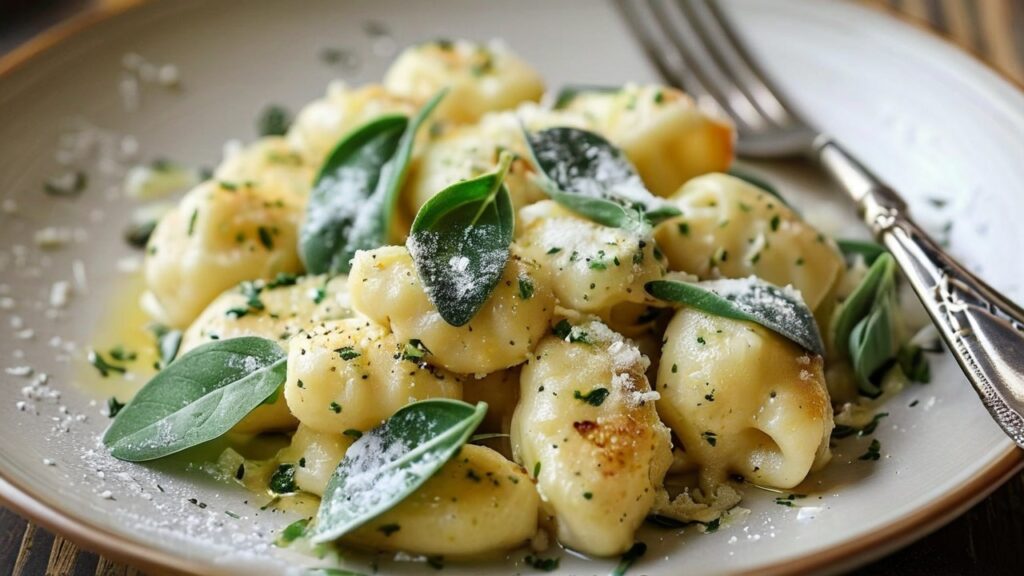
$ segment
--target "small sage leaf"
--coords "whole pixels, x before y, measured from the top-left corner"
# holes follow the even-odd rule
[[[356,129],[342,140],[327,158],[318,175],[307,206],[306,219],[300,231],[300,253],[309,274],[348,273],[355,251],[377,248],[387,243],[398,195],[407,173],[416,132],[444,95],[443,91],[426,104],[411,121],[403,115],[387,115],[379,117]]]
[[[832,342],[836,352],[848,355],[861,394],[874,397],[881,393],[878,377],[883,368],[890,366],[897,359],[900,349],[900,334],[902,330],[897,299],[895,261],[889,253],[882,251],[876,258],[861,282],[841,305],[831,325]]]
[[[459,448],[465,444],[486,414],[487,405],[481,402],[475,406],[459,401],[443,399],[431,399],[410,404],[399,410],[380,426],[363,434],[348,450],[332,476],[325,490],[311,539],[315,544],[334,540],[386,512],[410,495],[446,464]]]
[[[646,290],[656,298],[693,307],[714,315],[753,322],[765,327],[790,340],[817,355],[824,355],[824,346],[812,313],[798,296],[786,289],[777,287],[754,277],[744,279],[724,279],[693,284],[670,280],[653,281],[646,284]]]
[[[666,219],[680,214],[679,210],[664,200],[655,196],[647,190],[635,169],[623,153],[600,135],[584,130],[568,127],[555,127],[532,133],[526,133],[526,139],[536,164],[546,178],[541,186],[552,199],[580,215],[606,226],[624,228],[635,227],[642,221],[653,226]]]
[[[227,432],[280,387],[285,381],[287,355],[274,341],[256,337],[241,337],[215,341],[199,346],[177,359],[152,378],[118,414],[102,439],[115,458],[130,461],[146,461],[170,455],[216,438]]]
[[[514,213],[509,194],[503,182],[512,160],[510,155],[502,153],[496,171],[448,187],[425,203],[415,218],[407,244],[427,295],[445,321],[455,327],[468,323],[488,298],[499,280],[507,263],[514,230]]]

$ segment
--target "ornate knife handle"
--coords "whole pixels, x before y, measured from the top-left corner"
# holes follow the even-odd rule
[[[906,204],[898,194],[879,180],[833,140],[821,136],[815,146],[817,158],[826,170],[849,194],[860,208],[863,219],[894,257],[987,409],[1009,437],[1024,449],[1024,310],[968,271],[949,255],[908,217]]]

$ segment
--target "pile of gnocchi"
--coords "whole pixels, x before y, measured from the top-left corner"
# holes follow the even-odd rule
[[[337,541],[356,548],[458,559],[556,543],[589,556],[616,556],[634,548],[637,530],[649,517],[709,525],[740,503],[742,485],[791,490],[829,462],[835,412],[883,396],[895,374],[910,375],[919,364],[893,305],[891,258],[871,243],[851,243],[848,251],[814,228],[769,185],[731,171],[735,129],[671,87],[632,84],[612,89],[567,89],[548,99],[540,75],[503,45],[437,40],[405,49],[379,84],[353,88],[338,83],[300,112],[284,135],[264,137],[232,155],[160,220],[146,246],[144,308],[157,322],[182,334],[176,354],[118,415],[104,439],[116,458],[149,461],[219,437],[285,436],[289,444],[269,460],[250,461],[231,449],[221,457],[233,480],[266,494],[323,498],[319,512],[301,531],[316,542]],[[889,347],[865,352],[864,341],[878,343],[881,324]]]

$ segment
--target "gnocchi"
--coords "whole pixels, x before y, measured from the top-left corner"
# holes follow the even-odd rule
[[[339,434],[349,430],[360,432],[373,428],[404,405],[425,398],[462,398],[462,380],[443,369],[430,366],[404,354],[405,344],[384,328],[362,318],[351,318],[321,324],[291,340],[289,345],[287,378],[284,389],[288,407],[298,420],[310,428],[322,432]]]
[[[690,308],[684,308],[677,312],[666,330],[657,382],[658,412],[682,443],[688,456],[700,465],[702,485],[709,494],[731,474],[738,474],[758,485],[781,489],[791,488],[802,482],[808,473],[825,465],[830,459],[829,439],[833,426],[833,414],[823,372],[823,358],[812,355],[780,336],[752,323],[712,315]]]
[[[670,432],[660,421],[654,406],[659,394],[651,390],[645,375],[647,360],[633,344],[595,320],[575,327],[565,340],[550,335],[540,343],[533,358],[522,369],[519,401],[512,420],[513,454],[533,473],[546,512],[555,518],[559,542],[585,553],[608,556],[625,552],[633,543],[633,533],[646,518],[672,460]]]
[[[843,260],[834,243],[803,220],[783,202],[768,192],[738,178],[723,174],[710,174],[690,181],[671,198],[683,215],[663,222],[656,230],[655,237],[667,257],[670,268],[694,274],[703,279],[719,277],[740,278],[754,275],[781,286],[791,285],[798,290],[809,307],[814,311],[828,300],[844,269]]]
[[[387,247],[357,254],[348,280],[353,308],[375,321],[390,328],[400,340],[418,340],[427,348],[429,361],[457,373],[483,375],[523,363],[542,337],[554,312],[554,297],[550,281],[543,268],[526,259],[514,257],[510,259],[496,288],[482,308],[467,325],[456,327],[445,322],[427,296],[415,270],[412,258],[405,247]]]

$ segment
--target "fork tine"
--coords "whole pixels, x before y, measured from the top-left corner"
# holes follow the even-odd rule
[[[762,114],[720,68],[694,31],[694,23],[690,21],[678,5],[668,0],[650,0],[648,4],[655,16],[655,20],[663,33],[695,76],[699,77],[711,95],[715,97],[721,107],[730,113],[737,125],[739,132],[758,131],[770,124]],[[675,10],[669,7],[675,4]]]
[[[663,48],[669,44],[651,23],[649,15],[642,7],[642,3],[631,0],[616,0],[615,3],[629,26],[633,35],[640,43],[649,61],[653,63],[661,76],[672,84],[682,89],[697,101],[700,106],[728,116],[732,115],[721,108],[716,98],[711,95],[703,84],[684,63],[680,58],[671,62],[670,57],[677,54]]]
[[[706,39],[709,44],[716,45],[723,53],[731,55],[725,57],[739,85],[766,115],[782,126],[797,124],[806,126],[807,124],[772,83],[753,58],[744,41],[736,31],[728,16],[716,0],[684,0],[703,14],[702,21],[709,25],[703,33],[714,38]]]

